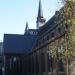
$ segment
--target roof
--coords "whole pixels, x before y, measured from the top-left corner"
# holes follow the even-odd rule
[[[42,8],[41,0],[39,0],[39,7],[38,14],[38,18],[39,18],[43,17],[43,13]]]
[[[12,54],[22,54],[27,53],[32,50],[32,49],[34,46],[36,42],[37,36],[33,35],[23,35],[9,34],[4,34],[4,46],[3,44],[4,49],[4,53],[7,54],[11,53]]]
[[[52,29],[55,25],[54,21],[56,20],[55,16],[54,16],[46,22],[39,30],[39,35],[43,34],[44,33],[49,29]]]

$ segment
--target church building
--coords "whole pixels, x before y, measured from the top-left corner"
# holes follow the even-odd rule
[[[24,35],[14,34],[4,34],[3,51],[4,49],[4,61],[5,75],[15,75],[13,74],[18,75],[67,75],[66,71],[66,67],[65,66],[67,65],[65,61],[63,61],[62,56],[63,53],[66,48],[67,39],[67,35],[66,32],[70,32],[72,28],[70,22],[68,25],[65,21],[64,23],[65,19],[65,13],[63,13],[64,7],[63,7],[58,11],[55,12],[54,16],[52,16],[46,23],[46,19],[44,18],[42,6],[42,2],[43,1],[39,0],[39,4],[38,13],[36,24],[37,25],[37,29],[29,29],[28,24],[29,23],[26,23],[26,27]]]

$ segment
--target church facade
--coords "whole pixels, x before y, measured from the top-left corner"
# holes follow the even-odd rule
[[[66,56],[64,56],[68,54],[65,54],[66,50],[70,48],[68,47],[71,45],[68,45],[69,35],[72,30],[72,23],[69,21],[71,18],[69,14],[68,19],[65,15],[65,11],[64,13],[65,6],[63,7],[58,11],[56,11],[55,15],[50,19],[48,20],[50,21],[45,22],[45,17],[44,19],[43,14],[42,7],[41,0],[40,0],[39,5],[38,15],[37,20],[37,26],[39,31],[38,32],[38,38],[36,43],[37,43],[35,47],[33,48],[31,53],[29,54],[28,54],[26,58],[27,58],[26,61],[28,60],[29,61],[30,59],[30,63],[28,64],[30,69],[32,70],[28,71],[30,70],[27,70],[27,74],[30,75],[30,74],[35,75],[68,75],[70,72],[70,75],[72,75],[75,74],[75,73],[72,74],[73,70],[72,72],[72,68],[74,68],[75,67],[73,63],[73,67],[72,65],[71,67],[72,63],[71,61],[73,61],[74,64],[75,60],[73,56],[73,59],[69,59],[68,68],[67,67]],[[68,56],[70,56],[69,54]],[[68,21],[70,22],[67,22]],[[30,64],[32,65],[29,65]]]
[[[37,21],[36,20],[37,25],[37,29],[30,29],[28,28],[28,24],[26,24],[26,28],[25,33],[24,35],[5,34],[4,39],[4,59],[5,57],[4,64],[5,62],[4,66],[7,73],[6,75],[10,74],[12,75],[16,73],[16,74],[23,75],[67,75],[66,62],[62,60],[65,60],[66,59],[62,57],[62,55],[67,46],[67,41],[68,37],[67,32],[70,32],[72,29],[72,27],[70,23],[68,25],[65,21],[65,17],[63,11],[64,8],[63,7],[58,11],[56,11],[54,16],[46,22],[44,21],[46,21],[43,15],[42,5],[41,0],[39,0],[39,5]],[[10,73],[9,72],[10,70]]]

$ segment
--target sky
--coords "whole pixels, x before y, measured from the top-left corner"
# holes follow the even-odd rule
[[[38,11],[39,0],[0,0],[0,41],[3,41],[4,35],[5,34],[24,34],[26,24],[26,20],[28,22],[29,28],[34,29],[32,28],[36,28],[36,23]],[[43,15],[45,18],[47,22],[53,15],[54,15],[56,10],[59,10],[62,6],[61,1],[59,0],[40,0],[42,1]]]

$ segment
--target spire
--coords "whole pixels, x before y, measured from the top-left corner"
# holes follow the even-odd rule
[[[25,31],[27,31],[29,29],[28,24],[28,22],[26,22],[26,26]]]
[[[38,15],[39,18],[43,17],[42,5],[41,0],[39,0],[39,4]]]
[[[42,4],[41,0],[39,0],[39,4],[38,13],[37,22],[36,20],[37,25],[37,29],[38,29],[44,25],[45,23],[45,18],[43,16]]]
[[[28,31],[28,29],[29,31],[28,22],[26,22],[25,33],[26,35]]]

